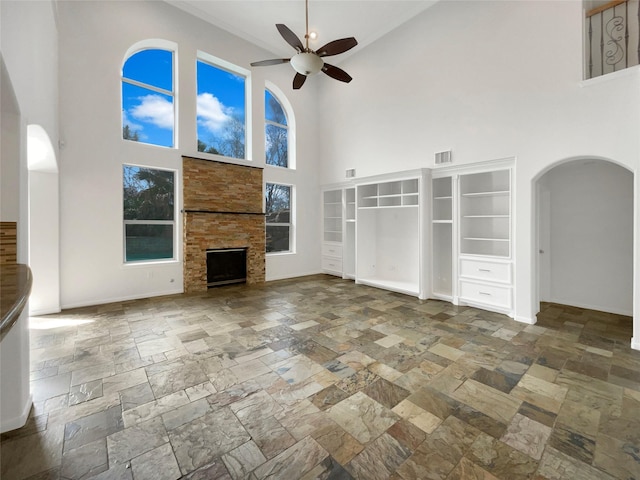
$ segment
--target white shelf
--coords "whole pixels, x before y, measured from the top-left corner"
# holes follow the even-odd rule
[[[462,196],[465,197],[474,197],[495,196],[500,196],[509,195],[510,191],[506,190],[508,191],[493,191],[473,192],[463,193]]]
[[[507,238],[496,238],[488,237],[490,238],[470,237],[465,237],[461,238],[464,240],[477,241],[482,241],[503,242],[508,242],[511,241]]]
[[[435,224],[451,224],[454,222],[451,220],[433,220],[432,223]]]
[[[510,218],[510,215],[505,215],[499,214],[501,215],[494,215],[490,214],[488,215],[463,215],[463,218]]]

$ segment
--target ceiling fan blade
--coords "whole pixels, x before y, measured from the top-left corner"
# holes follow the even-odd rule
[[[320,56],[320,57],[329,56],[340,54],[345,52],[356,46],[358,43],[354,37],[340,39],[330,42],[316,50],[316,54]]]
[[[329,64],[325,63],[322,68],[322,71],[329,76],[335,79],[343,82],[348,83],[352,80],[352,77],[343,70],[339,68]]]
[[[288,63],[291,59],[284,58],[282,59],[273,59],[254,62],[253,61],[250,65],[255,67],[258,66],[268,66],[280,64],[284,63]]]
[[[281,35],[285,40],[288,43],[294,48],[300,52],[304,51],[304,47],[302,43],[295,33],[289,29],[286,25],[282,24],[276,24],[276,26]]]
[[[296,89],[300,89],[305,82],[307,77],[306,76],[299,73],[296,73],[296,74],[293,80],[293,88]]]

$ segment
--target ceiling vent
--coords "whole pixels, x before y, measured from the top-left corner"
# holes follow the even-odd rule
[[[447,150],[449,151],[436,152],[435,155],[435,164],[438,165],[450,163],[452,162],[452,159],[451,150]]]

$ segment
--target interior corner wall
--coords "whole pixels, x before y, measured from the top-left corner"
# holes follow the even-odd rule
[[[564,159],[590,156],[611,159],[636,172],[640,166],[640,87],[640,66],[593,81],[583,82],[583,13],[581,1],[566,2],[526,0],[516,2],[463,0],[454,2],[439,2],[400,27],[346,59],[340,66],[354,76],[352,83],[326,82],[321,85],[320,133],[322,162],[321,183],[343,181],[346,168],[355,168],[358,177],[434,166],[434,152],[451,149],[454,166],[515,156],[514,185],[514,243],[515,319],[535,324],[538,307],[536,296],[536,238],[533,200],[535,179],[550,166]],[[640,241],[633,246],[636,259],[640,253]],[[640,299],[640,285],[636,282],[635,296]],[[640,300],[637,315],[640,332]],[[640,225],[640,215],[636,212],[636,225]]]
[[[633,306],[633,179],[633,172],[609,162],[592,160],[570,162],[554,168],[545,174],[540,180],[550,195],[549,210],[540,214],[549,216],[549,244],[544,250],[550,257],[550,297],[543,300],[613,313],[631,315]]]
[[[182,156],[223,160],[219,157],[198,152],[196,138],[196,79],[195,68],[198,50],[249,70],[251,61],[272,58],[273,54],[164,2],[152,1],[121,2],[103,1],[58,1],[60,65],[60,108],[62,148],[60,167],[61,230],[61,305],[65,308],[182,292],[183,272],[182,221],[176,221],[177,261],[123,264],[122,185],[122,164],[126,163],[175,170],[177,183],[181,186]],[[269,258],[266,263],[267,279],[282,275],[296,276],[320,271],[320,245],[318,175],[316,92],[312,82],[297,92],[291,89],[292,72],[287,67],[252,69],[249,83],[252,109],[249,132],[253,149],[252,160],[230,162],[264,168],[264,181],[297,185],[298,228],[303,237],[298,237],[296,253]],[[131,46],[145,39],[163,39],[177,44],[176,63],[177,147],[171,149],[122,140],[120,74],[125,55]],[[264,167],[264,87],[267,79],[285,93],[296,115],[297,151],[297,169],[293,171]],[[180,190],[176,209],[182,209]]]
[[[47,306],[43,309],[49,312],[59,310],[59,255],[58,217],[59,213],[57,179],[49,183],[50,187],[45,190],[30,190],[33,172],[27,171],[27,125],[40,125],[51,140],[54,148],[54,155],[58,154],[57,146],[59,133],[58,87],[58,37],[55,4],[50,0],[28,2],[10,1],[0,1],[0,41],[9,76],[13,84],[22,117],[20,183],[20,192],[11,199],[20,211],[20,221],[18,225],[19,248],[21,261],[31,265],[34,277],[34,284],[30,304]],[[45,211],[36,211],[35,217],[46,218],[48,229],[44,236],[31,236],[31,223],[34,205],[44,205]],[[46,264],[46,275],[38,264],[38,260],[31,257],[30,252],[35,252]],[[35,191],[36,199],[28,197]]]

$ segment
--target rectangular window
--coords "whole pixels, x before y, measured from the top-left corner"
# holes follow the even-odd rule
[[[245,139],[246,135],[246,77],[227,69],[221,68],[203,60],[197,60],[197,149],[201,152],[214,154],[232,158],[245,159],[246,155]]]
[[[284,252],[288,252],[292,251],[291,195],[293,187],[285,185],[267,183],[265,191],[266,231],[266,253]]]
[[[125,263],[160,260],[175,259],[175,248],[174,243],[175,233],[175,172],[143,167],[124,165],[123,172],[123,185],[124,251]]]

